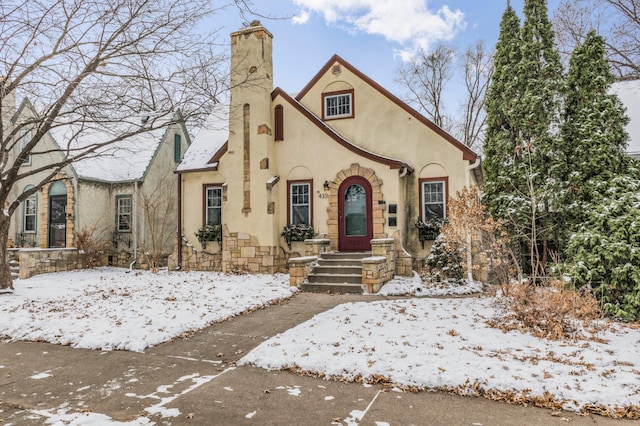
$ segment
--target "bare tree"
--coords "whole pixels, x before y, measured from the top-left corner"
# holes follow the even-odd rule
[[[453,78],[454,72],[455,50],[447,44],[439,43],[432,52],[422,50],[406,64],[397,71],[397,80],[409,90],[411,103],[417,104],[430,120],[443,129],[448,131],[452,129],[453,123],[446,114],[444,108],[443,95],[445,86]]]
[[[398,70],[396,79],[409,91],[409,102],[418,105],[419,109],[438,126],[451,133],[468,146],[479,150],[482,145],[482,134],[485,122],[484,102],[490,80],[493,73],[493,62],[491,54],[486,50],[484,42],[479,41],[474,45],[470,46],[460,58],[452,47],[445,44],[438,44],[432,53],[421,52]],[[450,114],[445,106],[449,97],[447,91],[450,81],[456,77],[459,69],[464,82],[462,104],[454,114]]]
[[[492,55],[487,52],[484,45],[484,41],[480,40],[474,45],[469,47],[464,54],[464,65],[465,99],[463,105],[463,113],[462,120],[459,126],[458,136],[465,145],[480,150],[484,140],[483,135],[484,127],[486,120],[486,113],[484,109],[486,95],[493,73],[494,68]]]
[[[562,0],[554,14],[553,23],[558,47],[566,62],[576,46],[582,43],[590,30],[594,30],[605,38],[609,62],[617,78],[623,79],[640,78],[640,0]]]
[[[0,291],[12,288],[6,248],[11,217],[22,202],[37,191],[68,165],[84,158],[105,154],[113,143],[172,124],[179,109],[186,121],[197,120],[208,112],[215,99],[224,88],[226,81],[222,66],[226,63],[216,51],[214,34],[194,32],[203,18],[214,11],[207,0],[76,0],[72,2],[65,0],[3,0],[0,5],[0,131],[0,202],[5,212],[0,217]],[[59,148],[43,142],[57,126],[68,130]],[[30,112],[15,120],[17,98],[29,99]],[[38,181],[34,186],[16,196],[14,191],[26,177]],[[47,162],[34,160],[31,167],[22,167],[26,159],[47,158]]]
[[[163,257],[169,254],[170,250],[167,250],[174,238],[177,227],[175,219],[177,203],[177,196],[175,188],[175,184],[170,180],[171,176],[164,176],[154,183],[150,189],[143,188],[139,195],[139,205],[142,209],[146,230],[147,237],[143,243],[141,248],[144,256],[152,272],[156,273],[163,264]]]

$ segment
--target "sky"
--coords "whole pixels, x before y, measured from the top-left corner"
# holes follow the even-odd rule
[[[345,381],[361,378],[366,386],[382,377],[391,381],[399,391],[404,386],[436,390],[446,388],[473,395],[478,388],[522,402],[551,395],[565,410],[578,411],[585,407],[598,407],[611,415],[628,406],[635,415],[640,411],[640,347],[629,342],[640,342],[640,330],[637,326],[601,321],[589,325],[576,321],[571,324],[577,331],[571,339],[547,340],[516,329],[508,331],[489,325],[491,319],[498,324],[508,323],[501,308],[505,299],[499,295],[461,298],[431,296],[478,292],[483,286],[478,283],[456,286],[428,287],[415,273],[413,277],[397,277],[383,287],[378,294],[415,296],[385,300],[364,300],[341,304],[286,331],[267,338],[258,346],[241,355],[236,368],[257,367],[271,370],[296,365],[302,370]],[[141,351],[189,331],[199,330],[213,323],[269,304],[273,301],[296,296],[296,289],[289,286],[287,275],[238,275],[204,272],[136,271],[133,275],[123,268],[98,268],[41,275],[14,282],[15,292],[0,297],[0,335],[3,339],[46,342],[88,349]],[[161,398],[147,398],[150,404],[127,426],[165,424],[179,416],[186,416],[170,402],[203,384],[215,386],[218,375],[202,376],[195,362],[193,373],[177,380],[169,376]],[[26,409],[30,419],[41,419],[48,424],[83,425],[121,425],[106,413],[92,412],[80,395],[91,392],[83,384],[64,401],[38,405],[38,409]],[[146,392],[132,373],[106,382],[110,390],[126,389],[125,397],[138,398]],[[44,363],[40,371],[28,372],[30,380],[45,382],[56,374]],[[343,421],[348,425],[357,425],[365,413],[356,411]],[[260,424],[260,407],[248,404],[246,410]],[[195,382],[185,390],[176,384],[182,380]],[[0,360],[0,372],[11,367]],[[377,424],[388,424],[382,416]]]
[[[231,8],[210,18],[206,24],[218,29],[222,40],[228,42],[228,33],[243,28],[243,24],[257,18],[274,35],[274,81],[276,87],[280,87],[289,93],[298,93],[333,54],[337,54],[396,95],[403,98],[406,93],[402,86],[395,82],[395,74],[405,58],[418,48],[428,49],[440,40],[451,43],[462,51],[479,40],[483,40],[491,51],[495,46],[499,30],[499,23],[506,6],[506,0],[405,0],[401,1],[383,0],[253,0],[253,10],[267,17],[286,17],[290,19],[273,19],[257,16],[239,16],[237,9]],[[524,0],[511,0],[511,5],[521,18]],[[560,0],[549,0],[548,5],[550,17]],[[451,90],[455,92],[456,83],[452,82]]]

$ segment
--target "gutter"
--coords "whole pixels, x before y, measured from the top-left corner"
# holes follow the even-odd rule
[[[129,271],[132,271],[133,265],[137,263],[138,239],[138,215],[137,217],[138,209],[138,180],[134,181],[133,200],[133,210],[132,215],[134,223],[133,222],[134,235],[133,233],[134,242],[133,240],[134,246],[134,257],[132,261],[129,266]]]
[[[473,280],[472,272],[473,270],[472,247],[472,242],[471,235],[469,231],[467,231],[466,241],[467,251],[466,249],[467,272],[467,279],[470,284]],[[466,167],[465,177],[466,181],[465,181],[467,189],[470,189],[470,174],[472,170],[480,166],[481,162],[481,158],[478,156],[473,164]]]
[[[478,156],[473,164],[470,164],[470,165],[466,167],[465,177],[466,181],[465,182],[468,189],[470,186],[470,176],[471,170],[475,169],[476,168],[481,165],[481,158]]]
[[[178,224],[177,229],[177,264],[175,269],[177,270],[181,269],[182,263],[182,237],[181,233],[182,217],[182,173],[178,173],[178,180],[177,202],[178,206],[177,215],[177,220]]]

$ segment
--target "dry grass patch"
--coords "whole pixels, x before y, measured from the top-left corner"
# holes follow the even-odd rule
[[[553,281],[543,286],[537,286],[529,284],[510,284],[502,286],[503,293],[506,301],[504,315],[500,318],[489,321],[491,326],[507,331],[514,330],[529,332],[537,337],[551,339],[575,338],[584,337],[580,335],[581,326],[588,326],[593,320],[602,318],[602,313],[596,299],[586,292],[568,288],[561,281]]]

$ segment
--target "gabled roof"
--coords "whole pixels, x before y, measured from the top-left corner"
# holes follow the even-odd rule
[[[343,67],[347,69],[391,101],[446,140],[460,150],[463,156],[463,160],[473,161],[477,158],[477,154],[461,142],[428,119],[380,85],[335,53],[329,60],[295,98],[299,102],[305,95],[319,80],[324,75],[331,69],[335,62],[340,63]]]
[[[97,150],[96,154],[74,162],[69,165],[76,178],[109,183],[126,182],[143,179],[157,154],[161,143],[166,138],[170,123],[179,123],[188,145],[190,141],[180,111],[170,114],[156,115],[155,130],[146,130],[122,140],[111,143]],[[48,133],[56,147],[64,157],[66,147],[80,149],[92,144],[97,144],[115,139],[126,133],[133,133],[144,128],[141,118],[150,116],[150,112],[111,123],[97,123],[77,121],[61,124],[55,122]],[[38,115],[28,98],[24,98],[11,119],[14,123],[29,109],[34,115]]]
[[[169,130],[170,122],[177,121],[181,125],[183,134],[189,144],[188,135],[181,119],[181,114],[177,112],[171,116],[159,118],[161,125],[152,130],[144,131],[122,140],[112,143],[97,151],[98,155],[86,157],[71,164],[79,179],[111,183],[126,182],[144,179],[149,168]],[[72,138],[82,124],[76,123],[58,126],[51,129],[50,133],[58,146],[65,147],[70,139],[74,138],[70,145],[78,148],[107,141],[122,134],[132,132],[144,127],[142,116],[135,116],[125,122],[115,123],[109,126],[101,125],[93,128],[83,129],[80,137]]]
[[[410,171],[414,171],[412,167],[403,161],[379,155],[369,151],[365,150],[349,141],[338,133],[331,127],[310,111],[300,102],[290,96],[280,88],[276,88],[272,93],[272,100],[280,96],[287,101],[310,121],[335,141],[344,147],[357,154],[376,162],[387,165],[392,169],[406,168]]]
[[[229,106],[225,104],[217,104],[217,106],[207,119],[204,125],[200,130],[174,172],[179,173],[212,170],[216,170],[221,157],[227,149],[227,143],[229,136]]]
[[[611,87],[611,93],[615,93],[626,108],[626,114],[630,120],[626,127],[629,137],[629,144],[627,150],[628,154],[640,154],[640,79],[635,80],[615,82]]]

